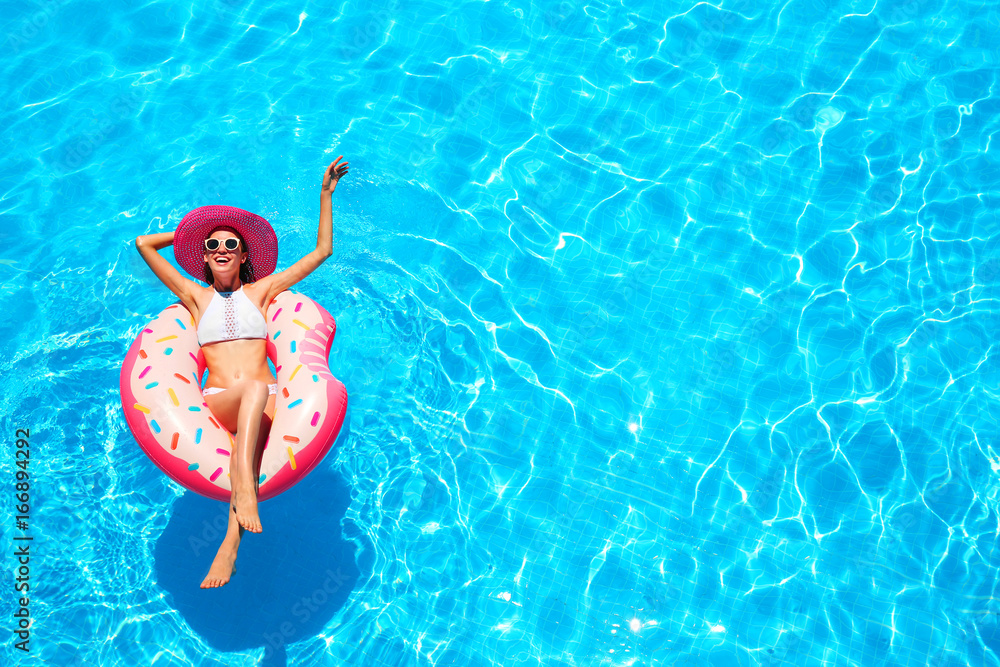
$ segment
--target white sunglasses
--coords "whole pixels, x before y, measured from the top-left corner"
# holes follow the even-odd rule
[[[225,248],[230,251],[236,251],[240,246],[240,242],[238,238],[230,237],[223,240],[212,238],[205,239],[204,244],[207,251],[215,251],[219,249],[220,245],[224,244]]]

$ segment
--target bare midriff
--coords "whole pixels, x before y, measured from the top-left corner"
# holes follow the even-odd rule
[[[222,341],[202,346],[208,372],[205,388],[213,387],[228,388],[243,380],[256,380],[270,384],[277,382],[267,362],[265,339],[236,339],[238,340]]]

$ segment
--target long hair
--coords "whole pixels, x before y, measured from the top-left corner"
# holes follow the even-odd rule
[[[221,230],[230,231],[239,238],[242,250],[247,256],[245,262],[241,263],[239,275],[240,281],[244,284],[252,283],[256,281],[254,270],[250,257],[248,245],[241,234],[235,228],[225,225],[221,225],[212,229],[205,238],[207,239],[215,232]],[[214,284],[214,276],[207,261],[204,266],[205,280],[210,286]]]

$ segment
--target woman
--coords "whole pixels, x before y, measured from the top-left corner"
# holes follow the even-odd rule
[[[257,506],[257,465],[273,419],[277,384],[266,359],[266,307],[277,295],[307,277],[332,254],[332,195],[340,178],[348,172],[348,162],[340,163],[341,155],[325,170],[321,192],[321,210],[316,248],[283,272],[273,274],[277,255],[277,239],[266,220],[238,208],[215,206],[198,208],[188,214],[174,232],[138,236],[136,249],[159,279],[178,297],[194,318],[208,373],[203,393],[206,404],[219,422],[236,437],[230,464],[231,508],[227,532],[201,588],[225,586],[232,575],[243,530],[262,532]],[[173,244],[176,259],[186,271],[210,284],[208,288],[184,277],[158,251]]]

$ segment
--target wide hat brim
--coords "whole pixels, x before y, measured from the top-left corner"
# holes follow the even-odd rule
[[[275,233],[269,222],[260,216],[236,207],[216,205],[195,208],[185,216],[176,229],[173,246],[176,260],[181,267],[196,279],[204,281],[205,277],[204,242],[214,229],[221,226],[228,226],[238,231],[248,246],[249,258],[254,270],[254,278],[258,280],[272,273],[276,268],[278,245]]]

